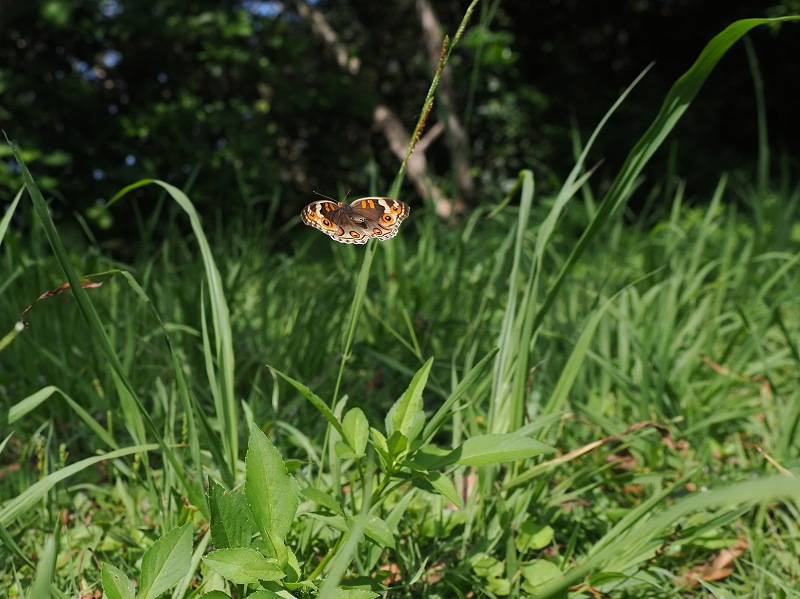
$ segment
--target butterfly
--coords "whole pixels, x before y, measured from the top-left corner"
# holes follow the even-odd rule
[[[350,244],[365,244],[370,238],[387,239],[396,236],[401,222],[410,214],[410,207],[402,201],[384,197],[365,197],[353,201],[349,204],[328,200],[315,201],[306,206],[300,214],[304,223],[322,231],[338,242]]]

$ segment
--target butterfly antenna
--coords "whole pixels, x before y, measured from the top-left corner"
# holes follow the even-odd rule
[[[341,201],[345,201],[351,190],[352,189],[348,189],[347,193],[345,195],[344,199]]]
[[[334,202],[339,202],[333,198],[330,197],[323,194],[321,194],[313,190],[311,192],[319,196],[330,200]]]

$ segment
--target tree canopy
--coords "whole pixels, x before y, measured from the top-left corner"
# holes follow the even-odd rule
[[[279,193],[288,218],[314,189],[331,195],[350,188],[362,193],[384,189],[399,165],[398,152],[417,118],[445,34],[453,35],[465,4],[451,0],[311,2],[164,0],[144,3],[121,0],[34,0],[0,3],[0,30],[8,43],[0,49],[0,122],[7,135],[22,148],[41,186],[56,199],[53,211],[88,210],[134,180],[152,176],[191,188],[193,200],[206,210],[247,211],[254,203]],[[656,112],[660,98],[711,36],[738,17],[784,15],[798,10],[797,0],[776,1],[755,11],[747,1],[729,2],[722,11],[685,0],[614,3],[614,9],[554,0],[547,2],[481,2],[448,71],[417,154],[426,161],[409,175],[407,191],[465,208],[489,194],[494,198],[522,167],[537,171],[542,189],[562,176],[573,158],[573,129],[586,136],[619,93],[653,60],[657,64],[618,116],[630,124],[616,128],[617,139],[601,139],[591,160],[617,162]],[[678,161],[694,167],[682,176],[703,176],[707,171],[712,184],[720,170],[751,164],[755,156],[757,121],[753,79],[744,50],[725,61],[698,109],[681,125]],[[800,55],[800,36],[760,32],[752,36],[774,144],[797,162],[798,120],[791,115],[797,100],[788,89],[800,77],[798,61],[786,57]],[[0,178],[8,193],[15,190],[19,179],[10,168]]]

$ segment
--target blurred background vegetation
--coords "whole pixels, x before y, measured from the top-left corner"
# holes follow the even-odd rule
[[[107,213],[97,209],[122,187],[143,177],[160,178],[185,189],[205,215],[265,216],[271,207],[276,229],[293,217],[315,190],[329,195],[385,193],[401,159],[391,145],[403,146],[416,119],[445,33],[452,35],[467,3],[453,0],[341,1],[243,1],[5,0],[0,3],[0,126],[20,149],[59,221],[86,221],[94,235],[123,254],[135,251],[139,229],[133,212],[153,214],[153,194],[141,193],[139,206],[126,201]],[[427,159],[404,187],[403,198],[414,204],[432,191],[435,199],[459,210],[499,197],[522,168],[533,168],[541,192],[556,188],[574,161],[574,132],[585,138],[618,95],[650,63],[656,64],[617,114],[613,137],[600,137],[588,164],[603,161],[598,176],[611,178],[630,147],[649,124],[670,85],[687,69],[709,38],[735,19],[797,13],[799,0],[732,1],[719,5],[681,0],[633,0],[596,4],[566,0],[481,2],[467,34],[452,60],[417,155]],[[757,143],[756,81],[762,76],[771,147],[781,153],[783,169],[799,166],[800,125],[793,88],[799,76],[800,38],[761,28],[749,36],[759,74],[749,68],[746,46],[735,47],[718,68],[669,145],[648,167],[656,178],[673,171],[689,179],[689,196],[707,197],[722,171],[754,168]],[[21,182],[6,147],[0,181],[7,203]]]

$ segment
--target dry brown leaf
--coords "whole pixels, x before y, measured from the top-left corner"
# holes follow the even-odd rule
[[[40,301],[60,294],[70,289],[70,283],[65,283],[54,289],[44,292],[21,313],[21,317],[23,317],[32,309],[34,305]],[[81,287],[85,288],[85,289],[98,287],[102,285],[105,279],[102,281],[94,280],[87,278],[80,279]]]
[[[381,566],[380,570],[389,574],[380,582],[385,585],[388,586],[401,580],[401,572],[399,566],[395,563],[391,563],[389,564],[385,564]]]
[[[614,470],[618,472],[622,471],[626,471],[628,472],[637,470],[638,464],[638,460],[633,456],[629,454],[612,453],[606,457],[605,461],[608,463],[613,465]]]
[[[732,547],[724,549],[719,552],[703,565],[691,569],[683,576],[683,581],[687,586],[691,587],[696,585],[698,580],[713,581],[725,578],[731,574],[734,570],[733,562],[744,554],[748,548],[748,544],[746,538],[740,535]]]

